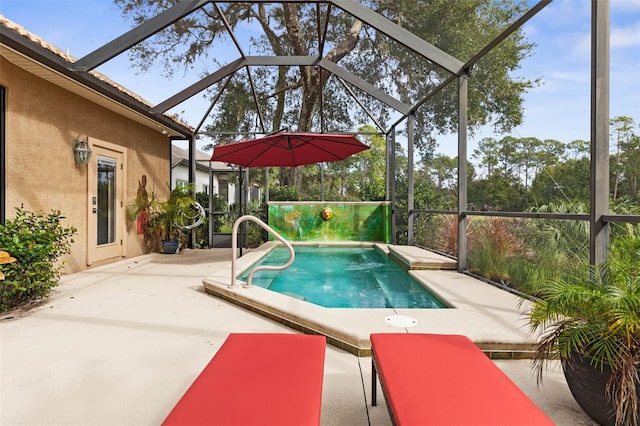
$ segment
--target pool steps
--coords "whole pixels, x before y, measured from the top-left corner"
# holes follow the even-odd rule
[[[457,260],[413,246],[387,246],[389,259],[406,272],[409,270],[457,270]]]

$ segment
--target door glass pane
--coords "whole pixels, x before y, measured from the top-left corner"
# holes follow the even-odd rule
[[[111,244],[115,242],[116,196],[116,160],[111,158],[98,156],[97,161],[97,245]]]

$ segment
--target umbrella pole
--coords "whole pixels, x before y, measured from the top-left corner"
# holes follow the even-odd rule
[[[320,169],[321,185],[321,201],[323,202],[325,201],[324,196],[324,164],[322,163],[319,164]]]
[[[248,215],[249,193],[249,168],[245,168],[245,176],[244,181],[245,185],[244,190],[244,215]],[[245,229],[244,227],[245,234],[244,238],[245,248],[248,249],[248,223],[245,223]]]

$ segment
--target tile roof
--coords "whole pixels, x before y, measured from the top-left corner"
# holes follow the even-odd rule
[[[17,23],[0,14],[0,26],[4,27],[27,39],[38,46],[52,53],[61,58],[65,61],[71,64],[75,63],[77,59],[69,54],[69,52],[49,43],[39,36],[29,31]],[[95,78],[105,83],[132,98],[138,102],[150,108],[154,106],[153,104],[137,94],[120,85],[105,75],[92,69],[89,73]],[[162,114],[176,123],[189,129],[193,130],[191,126],[179,119],[177,114],[166,114]]]
[[[187,162],[188,158],[188,150],[184,149],[172,144],[172,157],[171,162],[172,166],[174,166],[181,161]],[[203,166],[209,169],[209,163],[205,160],[210,160],[211,154],[196,149],[196,154],[195,154],[197,163],[195,163],[199,166]],[[216,170],[226,170],[233,171],[232,167],[228,166],[227,163],[222,162],[218,161],[212,161],[210,168]]]

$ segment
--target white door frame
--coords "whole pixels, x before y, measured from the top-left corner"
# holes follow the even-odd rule
[[[88,181],[87,202],[87,265],[91,265],[95,262],[107,259],[126,256],[126,246],[125,242],[126,224],[125,206],[126,194],[126,170],[127,148],[118,145],[93,138],[88,139],[93,152],[88,168],[87,177]],[[114,237],[112,243],[98,244],[98,207],[97,203],[98,197],[97,183],[98,167],[98,158],[107,158],[115,160],[115,170]]]

